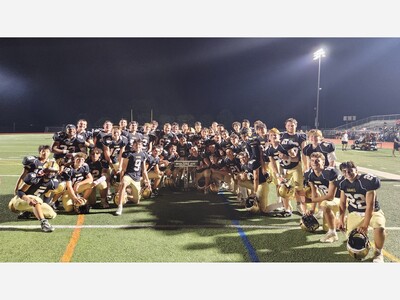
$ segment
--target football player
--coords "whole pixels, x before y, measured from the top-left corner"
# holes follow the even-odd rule
[[[142,151],[142,142],[139,140],[135,140],[133,143],[133,152],[127,151],[123,153],[122,158],[122,166],[120,174],[121,181],[118,192],[119,197],[115,199],[118,207],[115,213],[116,217],[122,215],[123,206],[126,202],[126,188],[129,187],[131,188],[131,201],[135,203],[135,204],[139,204],[141,196],[140,194],[141,190],[141,180],[143,180],[144,185],[151,190],[150,182],[148,176],[146,166],[147,154]]]
[[[111,121],[107,120],[103,123],[103,128],[100,129],[100,128],[93,131],[93,135],[95,147],[102,149],[103,149],[104,140],[111,139],[113,124]]]
[[[37,173],[41,170],[42,170],[43,165],[48,161],[51,153],[51,149],[49,145],[41,145],[38,147],[38,151],[39,155],[37,156],[28,156],[24,157],[22,162],[23,166],[23,171],[16,183],[16,185],[14,191],[14,195],[16,195],[18,190],[21,185],[23,181],[23,180],[28,173],[33,172]]]
[[[223,188],[222,184],[226,184],[229,188],[230,187],[232,183],[232,177],[230,173],[229,174],[229,169],[225,164],[225,160],[222,158],[214,154],[213,154],[208,158],[210,159],[211,181],[215,183],[218,187]]]
[[[147,171],[148,177],[149,179],[155,181],[153,182],[152,191],[152,195],[157,196],[159,195],[159,187],[163,173],[160,169],[159,164],[160,166],[160,155],[162,151],[162,147],[161,146],[157,146],[152,149],[152,153],[148,156],[146,164],[147,166]]]
[[[308,132],[308,139],[310,144],[305,145],[302,151],[304,155],[307,159],[307,170],[311,167],[310,155],[313,153],[318,152],[323,154],[325,158],[325,167],[335,167],[336,156],[335,153],[335,145],[328,141],[323,141],[323,136],[321,131],[317,129],[313,129]],[[323,217],[322,212],[324,211],[321,209],[319,209],[315,216],[317,219]]]
[[[102,159],[102,150],[98,148],[92,148],[89,155],[85,162],[89,167],[90,172],[94,180],[92,184],[92,191],[88,197],[88,202],[90,206],[94,206],[96,203],[96,196],[98,190],[101,200],[101,206],[104,208],[109,208],[109,204],[107,200],[107,193],[108,183],[106,179],[109,175],[109,166],[106,160]]]
[[[304,195],[304,176],[303,178],[304,173],[307,169],[307,160],[302,151],[306,144],[307,139],[304,133],[297,132],[297,120],[293,118],[290,118],[285,121],[285,125],[286,131],[281,134],[280,143],[284,149],[286,153],[282,153],[287,157],[283,159],[286,160],[290,157],[293,162],[296,161],[298,162],[294,164],[288,164],[285,168],[287,171],[287,180],[291,179],[294,184],[295,192],[295,196],[297,204],[297,210],[300,214],[304,214],[306,210],[305,200]],[[291,153],[288,155],[289,151]]]
[[[130,147],[131,148],[132,148],[133,142],[137,140],[143,141],[143,137],[142,133],[138,132],[138,122],[136,121],[131,121],[129,124],[129,128],[128,139]]]
[[[103,150],[105,159],[108,163],[110,167],[112,167],[115,172],[117,172],[119,168],[122,158],[122,154],[125,150],[128,145],[128,139],[124,136],[121,135],[121,130],[117,127],[113,127],[112,132],[111,138],[107,138],[103,139],[103,144],[101,149]]]
[[[250,137],[250,130],[245,127],[241,132],[241,136],[242,140],[246,143],[245,145],[247,154],[248,152],[249,165],[252,170],[254,178],[253,182],[254,186],[253,190],[255,194],[258,190],[259,179],[258,178],[260,172],[265,174],[267,169],[265,166],[261,148],[260,140],[256,137]],[[268,189],[266,191],[268,194]],[[266,176],[269,177],[269,174]],[[268,199],[268,196],[265,198]]]
[[[65,181],[66,189],[61,197],[63,206],[66,212],[72,212],[74,209],[74,205],[80,205],[84,204],[84,199],[88,199],[88,198],[92,191],[93,184],[93,177],[91,173],[88,165],[85,161],[87,157],[86,153],[80,152],[75,155],[73,164],[69,167],[66,167],[62,173],[60,174],[60,178]]]
[[[151,124],[149,123],[145,123],[143,126],[143,134],[142,132],[143,139],[142,137],[143,150],[144,152],[151,153],[155,143],[157,139],[156,135],[151,132]]]
[[[280,138],[280,133],[278,129],[274,128],[269,131],[270,144],[266,151],[266,156],[269,157],[270,162],[269,167],[272,175],[272,179],[276,186],[278,197],[279,195],[279,189],[281,185],[294,180],[298,182],[297,185],[304,185],[304,177],[302,173],[300,179],[298,175],[301,170],[301,166],[299,163],[298,153],[295,145],[291,145],[291,148],[286,149],[281,145]],[[284,217],[288,217],[292,215],[292,208],[289,195],[281,196],[280,198],[284,206],[284,211],[282,215]]]
[[[77,132],[77,137],[85,141],[85,147],[91,149],[94,147],[93,134],[91,131],[87,131],[87,121],[84,119],[80,119],[77,123],[77,127],[76,134]]]
[[[381,184],[379,178],[372,174],[359,174],[356,166],[353,161],[348,161],[340,164],[339,168],[343,175],[344,180],[340,181],[338,187],[340,191],[340,208],[339,229],[346,230],[347,237],[353,229],[357,229],[357,231],[362,233],[367,234],[369,225],[373,228],[374,236],[375,250],[373,262],[380,263],[384,262],[382,251],[386,237],[385,228],[386,219],[377,198],[377,189],[379,189]],[[346,225],[344,220],[346,208],[347,203],[348,215]]]
[[[50,201],[50,193],[58,187],[58,181],[56,178],[59,168],[58,164],[54,161],[48,161],[43,166],[42,172],[37,173],[33,172],[28,173],[24,178],[22,186],[18,189],[17,194],[9,203],[8,206],[12,212],[33,213],[40,222],[42,231],[47,232],[52,232],[54,229],[49,223],[47,219],[51,219],[55,218],[57,214],[55,212],[46,202]],[[44,199],[40,198],[44,195]]]
[[[307,160],[307,170],[311,167],[310,155],[315,152],[321,152],[325,157],[325,167],[329,166],[334,168],[336,159],[335,149],[335,145],[328,141],[323,141],[323,136],[321,131],[317,129],[313,129],[308,132],[308,137],[310,144],[305,145],[302,151],[305,156],[306,156]]]
[[[211,172],[209,168],[204,161],[204,160],[203,156],[199,153],[198,148],[197,146],[192,146],[190,150],[190,155],[188,156],[188,160],[195,161],[197,161],[197,165],[194,169],[189,171],[194,172],[194,181],[196,186],[199,186],[198,182],[203,177],[205,181],[204,192],[206,195],[209,191]]]
[[[72,162],[72,158],[74,154],[78,152],[82,152],[86,153],[85,141],[77,136],[76,131],[76,126],[72,124],[67,124],[65,132],[61,131],[54,134],[53,137],[53,143],[51,148],[53,155],[60,167],[60,173],[63,171],[64,167]]]
[[[269,173],[263,174],[261,166],[254,168],[254,163],[250,160],[247,152],[241,152],[238,156],[240,160],[242,172],[240,173],[239,178],[238,184],[243,187],[251,191],[249,197],[256,196],[258,203],[259,210],[263,213],[267,213],[277,207],[268,206],[269,185],[268,181],[269,177]]]
[[[311,199],[312,203],[320,203],[320,209],[323,213],[323,217],[327,221],[328,231],[319,241],[326,243],[331,243],[339,240],[336,231],[336,218],[335,214],[339,211],[340,193],[335,183],[338,178],[339,174],[338,170],[329,166],[325,166],[325,156],[320,152],[313,152],[310,156],[311,169],[304,173],[305,182],[307,182],[311,189]],[[314,211],[309,212],[313,215]],[[319,196],[317,191],[319,191]]]
[[[235,134],[239,136],[240,135],[241,127],[241,123],[237,121],[236,121],[232,123],[232,129],[231,134]]]
[[[128,127],[128,123],[126,119],[122,118],[119,121],[119,127],[121,131],[121,135],[126,137],[127,139],[128,137],[129,130]]]
[[[226,151],[226,155],[224,159],[224,164],[228,167],[229,171],[230,176],[231,175],[233,183],[233,188],[232,186],[231,190],[233,193],[238,195],[238,201],[241,201],[243,195],[239,195],[238,186],[238,174],[239,174],[241,170],[241,166],[239,158],[236,157],[232,149],[228,148]]]
[[[202,126],[201,122],[197,121],[196,121],[194,125],[195,133],[195,135],[201,135]]]

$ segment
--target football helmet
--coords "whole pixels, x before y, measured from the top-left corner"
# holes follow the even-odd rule
[[[288,199],[286,198],[290,198],[294,196],[294,188],[290,185],[287,183],[281,183],[278,189],[278,195],[283,198]]]
[[[313,214],[308,214],[310,215],[303,215],[300,222],[300,227],[305,231],[310,232],[314,232],[318,229],[320,225],[318,221]]]
[[[171,177],[167,176],[166,178],[165,176],[164,182],[164,186],[169,188],[172,189],[175,187],[174,181]]]
[[[14,213],[17,213],[18,211],[15,207],[14,205],[16,201],[16,200],[15,196],[9,203],[8,206],[9,210]]]
[[[197,181],[197,189],[202,190],[205,188],[205,179],[206,178],[202,177]]]
[[[118,207],[119,203],[119,193],[116,193],[114,197],[113,201]],[[122,204],[126,204],[128,200],[128,194],[126,191],[125,194],[124,203]]]
[[[47,162],[43,165],[43,171],[46,177],[51,179],[56,177],[58,172],[59,172],[59,166],[55,160],[51,160]]]
[[[119,173],[115,173],[114,170],[111,174],[110,179],[111,186],[112,185],[114,186],[119,184],[120,182],[120,175]]]
[[[88,214],[90,209],[90,207],[86,199],[82,197],[79,197],[79,198],[81,201],[81,203],[77,202],[74,202],[74,211],[78,214]]]
[[[141,190],[141,194],[142,198],[146,199],[150,198],[151,194],[152,193],[150,188],[148,187],[143,187]]]
[[[347,244],[347,249],[350,255],[351,256],[357,260],[361,260],[365,258],[368,254],[371,247],[371,245],[369,239],[367,235],[359,232],[355,229],[350,232],[350,233],[348,237]]]
[[[210,184],[209,187],[210,191],[214,193],[218,193],[219,190],[219,186],[215,183],[214,182]]]
[[[245,209],[250,212],[254,213],[258,213],[260,210],[258,203],[258,198],[255,196],[249,196],[245,201]]]

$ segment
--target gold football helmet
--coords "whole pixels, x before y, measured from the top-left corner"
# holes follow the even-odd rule
[[[43,171],[46,177],[48,178],[52,178],[56,177],[56,176],[59,171],[59,166],[55,160],[51,160],[47,162],[43,165]]]
[[[258,213],[260,210],[258,203],[258,200],[256,196],[249,196],[245,201],[245,209],[250,212],[253,213]]]
[[[283,198],[288,199],[286,198],[290,198],[294,196],[294,190],[293,186],[292,186],[287,183],[281,183],[278,189],[278,195]]]
[[[148,187],[143,187],[141,191],[141,194],[142,198],[147,199],[149,199],[151,195],[151,193],[152,193],[150,188]]]
[[[218,193],[219,189],[218,185],[217,184],[213,182],[213,184],[212,182],[209,186],[210,191],[214,193]]]
[[[368,254],[371,247],[371,245],[369,239],[367,235],[359,232],[355,229],[350,232],[347,242],[347,249],[350,255],[351,256],[357,260],[361,260],[365,258]]]

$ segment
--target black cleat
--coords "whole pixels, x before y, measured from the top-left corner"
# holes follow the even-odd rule
[[[21,212],[17,217],[17,219],[27,219],[36,218],[33,213],[28,211],[23,211],[25,212]]]

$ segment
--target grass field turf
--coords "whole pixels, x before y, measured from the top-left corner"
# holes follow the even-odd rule
[[[0,135],[0,176],[1,180],[0,225],[1,248],[0,253],[0,262],[60,262],[64,258],[71,243],[71,237],[78,235],[68,261],[75,262],[253,262],[355,262],[347,253],[343,234],[339,233],[340,241],[332,244],[323,244],[318,241],[322,235],[322,231],[312,234],[301,231],[298,226],[300,217],[296,215],[290,218],[272,218],[250,215],[243,209],[238,207],[234,198],[230,194],[218,195],[204,195],[196,192],[186,193],[174,193],[165,190],[160,198],[143,201],[139,206],[127,205],[121,218],[113,216],[116,207],[108,209],[92,209],[90,215],[81,216],[82,227],[76,228],[78,216],[66,214],[61,211],[51,223],[56,228],[55,232],[48,234],[42,233],[36,220],[21,221],[16,219],[16,215],[8,211],[7,205],[12,196],[12,192],[18,176],[21,172],[21,159],[27,155],[36,155],[38,144],[51,144],[51,134],[37,134],[33,135]],[[400,182],[383,181],[378,196],[387,219],[388,237],[385,246],[386,253],[385,262],[398,261],[400,255],[399,236],[400,223],[397,215],[397,203],[400,190]],[[372,152],[352,150],[342,152],[338,146],[337,155],[339,161],[353,159],[358,165],[399,175],[400,158],[392,158],[390,149],[382,149]],[[26,248],[32,249],[30,256],[26,256]],[[271,190],[270,202],[274,202],[274,196]]]

